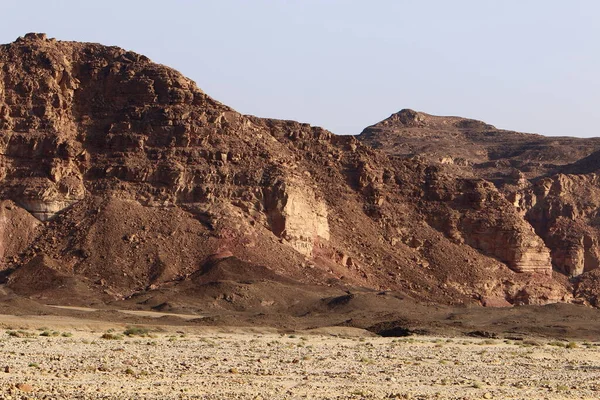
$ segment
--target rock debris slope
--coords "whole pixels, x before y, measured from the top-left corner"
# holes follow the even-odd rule
[[[0,249],[2,282],[14,293],[49,303],[86,304],[127,300],[161,309],[178,307],[297,312],[299,316],[311,305],[348,292],[391,290],[419,300],[451,304],[507,305],[596,300],[595,274],[599,258],[597,220],[598,185],[593,158],[600,145],[597,139],[552,138],[498,130],[478,121],[433,116],[405,110],[365,130],[359,137],[340,136],[307,124],[245,116],[205,95],[194,83],[176,71],[133,52],[97,44],[58,41],[41,34],[30,34],[0,48]]]

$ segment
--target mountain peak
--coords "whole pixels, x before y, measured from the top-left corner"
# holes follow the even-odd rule
[[[401,110],[373,126],[388,126],[414,128],[425,127],[432,129],[441,129],[446,130],[454,128],[464,130],[492,130],[496,129],[494,126],[481,121],[461,117],[451,116],[438,116],[421,112],[406,108]]]
[[[43,41],[48,40],[47,38],[47,34],[45,33],[40,33],[30,32],[21,37],[18,38],[17,41]]]

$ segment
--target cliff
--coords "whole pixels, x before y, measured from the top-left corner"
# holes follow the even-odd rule
[[[289,311],[299,297],[314,299],[355,290],[397,291],[418,300],[449,304],[511,305],[570,301],[577,292],[563,276],[596,268],[592,202],[572,191],[572,198],[543,189],[559,178],[553,172],[591,154],[597,140],[555,139],[498,130],[481,122],[452,117],[437,117],[405,110],[372,127],[358,137],[339,136],[309,124],[245,116],[209,97],[180,73],[132,52],[96,44],[58,41],[41,34],[30,34],[0,48],[0,191],[1,278],[13,292],[44,301],[77,304],[138,299],[140,303],[158,306],[174,302],[183,307]],[[590,198],[595,198],[595,180],[586,180]],[[563,247],[565,235],[580,231]],[[569,223],[582,225],[580,230],[571,230]]]

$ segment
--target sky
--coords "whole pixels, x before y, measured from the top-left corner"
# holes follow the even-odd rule
[[[156,62],[173,67],[192,79],[207,94],[242,113],[265,117],[296,120],[323,127],[337,134],[354,134],[404,108],[409,108],[435,115],[454,115],[482,120],[500,128],[547,135],[600,136],[600,0],[213,0],[123,0],[117,1],[1,0],[0,43],[8,43],[29,32],[43,32],[59,40],[87,41],[117,46],[146,55]]]

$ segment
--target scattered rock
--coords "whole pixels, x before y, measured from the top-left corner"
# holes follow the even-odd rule
[[[25,383],[19,383],[15,386],[21,391],[26,392],[33,392],[33,386],[29,384]]]

